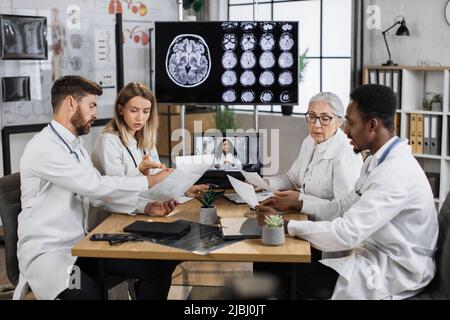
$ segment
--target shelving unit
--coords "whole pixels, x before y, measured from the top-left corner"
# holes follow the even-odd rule
[[[435,177],[430,179],[430,185],[436,177],[436,173],[439,178],[439,182],[432,189],[438,188],[440,190],[435,190],[435,201],[438,211],[443,203],[447,194],[450,190],[450,148],[449,144],[450,122],[450,66],[440,67],[396,66],[366,66],[363,70],[363,79],[364,83],[376,83],[381,80],[382,84],[394,87],[390,75],[387,83],[385,73],[401,71],[399,90],[399,99],[401,103],[397,112],[400,137],[410,140],[410,132],[411,116],[419,115],[423,119],[426,117],[437,117],[435,121],[440,124],[440,131],[437,131],[437,138],[440,139],[440,144],[437,149],[437,154],[415,152],[414,155],[426,173],[434,174]],[[442,110],[424,110],[422,107],[422,101],[429,91],[442,96]],[[380,72],[385,79],[377,78]],[[418,141],[424,142],[423,135]]]

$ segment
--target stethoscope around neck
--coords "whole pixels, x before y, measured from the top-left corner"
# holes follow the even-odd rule
[[[79,156],[69,145],[62,137],[50,122],[49,124],[50,126],[53,131],[60,140],[66,145],[69,150],[70,154],[74,154],[76,157],[78,162],[80,162],[80,160]]]

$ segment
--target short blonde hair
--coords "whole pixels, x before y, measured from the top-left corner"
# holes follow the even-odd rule
[[[123,115],[120,114],[119,109],[121,106],[123,107],[133,98],[137,96],[141,97],[151,102],[150,116],[144,125],[143,128],[136,132],[137,148],[144,148],[150,151],[152,149],[156,146],[158,123],[158,117],[157,112],[156,99],[153,93],[146,86],[141,83],[135,82],[131,82],[126,85],[119,93],[116,99],[114,114],[114,118],[108,122],[103,131],[109,133],[117,133],[125,146],[129,147],[129,136],[126,123],[125,123]]]

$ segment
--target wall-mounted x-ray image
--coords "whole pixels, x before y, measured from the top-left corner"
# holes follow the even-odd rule
[[[261,37],[260,42],[260,46],[263,51],[271,50],[274,48],[275,44],[275,39],[273,34],[271,33],[264,33]]]
[[[194,34],[182,34],[174,38],[168,49],[166,57],[166,64],[167,72],[171,80],[182,87],[194,87],[199,85],[208,78],[211,67],[211,59],[208,45],[202,37]]]
[[[291,72],[289,71],[282,71],[279,76],[278,81],[281,86],[290,86],[293,82],[293,76]]]
[[[292,38],[292,34],[290,33],[284,32],[286,33],[281,34],[281,36],[279,40],[279,45],[281,50],[286,51],[291,50],[294,45],[294,39]]]
[[[244,69],[248,69],[253,68],[256,64],[256,58],[255,54],[251,51],[245,51],[241,56],[240,63],[242,68]]]
[[[247,70],[243,72],[240,77],[240,81],[241,85],[245,87],[252,86],[255,84],[256,80],[256,78],[254,72],[250,70]]]
[[[230,34],[228,33],[223,36],[222,45],[225,51],[226,50],[234,50],[237,46],[237,38],[235,34]]]
[[[269,103],[273,101],[273,97],[274,97],[272,92],[268,90],[261,92],[261,96],[260,98],[261,102],[265,103]]]
[[[291,52],[282,52],[278,59],[278,63],[280,67],[284,69],[292,67],[292,66],[294,62],[293,57]]]
[[[237,58],[236,54],[232,51],[226,51],[223,56],[222,59],[222,66],[226,69],[231,69],[235,67],[237,63]]]
[[[7,60],[47,60],[47,41],[46,37],[47,31],[47,22],[46,17],[11,15],[0,15],[0,59]]]
[[[246,51],[247,50],[253,50],[256,46],[256,38],[254,34],[252,33],[246,33],[242,36],[241,41],[241,46],[242,50]]]
[[[250,103],[254,101],[255,99],[255,93],[251,90],[244,90],[241,96],[241,101],[245,103]]]
[[[273,85],[273,84],[275,81],[275,80],[273,72],[269,70],[266,70],[260,74],[259,81],[260,84],[265,87]]]
[[[170,104],[206,105],[217,104],[287,104],[294,105],[298,103],[298,22],[285,21],[281,22],[271,21],[223,21],[219,22],[155,22],[155,29],[155,79],[155,91],[158,102]]]
[[[25,101],[30,101],[30,78],[27,76],[22,76],[20,77],[2,77],[2,102]]]
[[[266,69],[272,68],[275,64],[275,57],[272,51],[265,51],[260,55],[259,64],[261,68]]]
[[[237,95],[236,97],[236,93],[233,89],[229,89],[225,91],[222,96],[222,100],[227,103],[232,103],[236,101]]]

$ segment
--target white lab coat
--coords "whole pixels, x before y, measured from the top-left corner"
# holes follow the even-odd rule
[[[360,154],[355,154],[350,144],[348,138],[339,128],[334,136],[317,145],[311,136],[306,137],[301,147],[299,155],[286,174],[273,177],[266,177],[269,181],[270,185],[279,190],[298,189],[302,194],[302,198],[310,200],[321,199],[332,200],[344,197],[353,187],[356,181],[359,176],[362,165],[362,158]]]
[[[133,137],[129,136],[129,146],[128,148],[134,157],[134,161],[116,133],[102,133],[97,137],[92,154],[92,160],[93,164],[101,174],[112,176],[143,176],[135,163],[139,166],[144,154],[143,149],[137,147],[137,142]],[[91,207],[89,214],[89,220],[88,227],[90,231],[110,214],[101,208]],[[140,195],[135,210],[129,214],[143,213],[147,204],[151,199]],[[152,161],[161,164],[157,151],[154,147],[149,154]],[[160,171],[160,169],[151,169],[149,174],[154,174]]]
[[[226,161],[230,163],[228,163],[226,164],[233,165],[240,165],[242,164],[239,158],[231,153],[227,153],[225,156],[223,153],[220,153],[220,156],[214,158],[214,164],[218,164],[221,165],[225,164]]]
[[[377,153],[366,160],[353,190],[341,200],[329,201],[304,201],[302,212],[310,214],[315,217],[316,221],[293,221],[288,224],[289,234],[311,241],[312,246],[326,252],[352,249],[347,257],[321,260],[322,263],[336,270],[339,274],[332,299],[390,299],[405,298],[415,295],[431,281],[435,273],[434,255],[438,233],[437,215],[432,192],[424,172],[411,153],[411,149],[404,140],[393,148],[384,161],[378,165],[379,158],[394,138],[384,145]]]
[[[68,148],[49,126],[33,137],[26,147],[20,162],[22,211],[18,218],[18,244],[17,251],[20,273],[19,285],[16,290],[21,291],[27,282],[38,299],[54,299],[63,291],[69,287],[70,273],[77,258],[71,255],[71,248],[86,235],[85,222],[89,203],[104,206],[108,211],[129,212],[135,208],[139,193],[148,189],[147,177],[111,177],[103,176],[94,168],[86,150],[82,145],[82,139],[76,137],[68,130],[53,119],[52,125],[78,156],[79,160]]]

